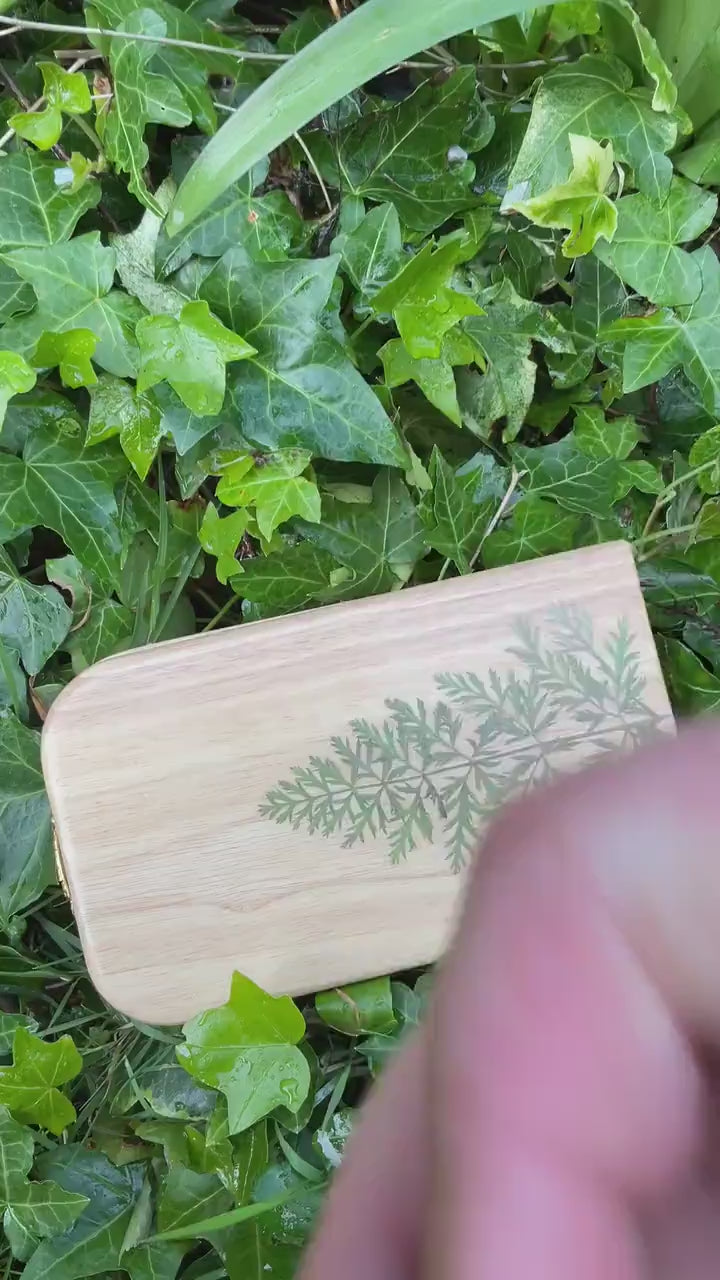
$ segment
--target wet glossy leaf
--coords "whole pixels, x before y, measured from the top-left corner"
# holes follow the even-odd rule
[[[599,242],[595,247],[595,254],[633,290],[657,305],[691,305],[698,300],[702,287],[702,255],[690,254],[678,246],[700,237],[712,223],[717,211],[717,198],[681,178],[674,178],[667,201],[660,207],[642,194],[624,196],[617,204],[617,231],[612,243]]]
[[[185,303],[179,316],[153,316],[144,318],[137,324],[136,335],[140,350],[140,362],[136,386],[141,393],[162,380],[166,380],[182,401],[192,412],[200,415],[216,414],[221,410],[225,396],[225,366],[227,362],[247,359],[256,353],[255,348],[225,326],[211,314],[207,301]]]
[[[310,1078],[307,1062],[296,1045],[304,1033],[304,1018],[288,997],[272,998],[248,979],[236,973],[233,977],[230,998],[226,1004],[197,1017],[183,1026],[184,1043],[177,1049],[178,1059],[186,1070],[205,1084],[218,1088],[227,1097],[229,1132],[236,1133],[248,1128],[279,1105],[289,1105],[293,1110],[301,1104],[309,1088]]]
[[[0,922],[6,930],[10,918],[33,902],[56,878],[52,844],[50,815],[40,764],[39,735],[24,726],[12,715],[6,714],[0,720]]]
[[[137,365],[137,349],[133,328],[143,313],[136,300],[112,288],[116,262],[115,250],[101,244],[99,233],[93,232],[66,243],[44,248],[23,248],[7,253],[4,259],[20,277],[32,285],[39,304],[30,314],[10,321],[3,330],[3,340],[16,350],[29,355],[46,331],[62,333],[68,330],[85,329],[93,332],[97,340],[94,359],[101,367],[120,377],[134,375]]]
[[[641,192],[660,201],[667,195],[672,175],[672,164],[666,153],[674,146],[677,136],[677,125],[671,115],[653,109],[652,96],[648,90],[633,88],[631,72],[616,60],[587,55],[574,62],[558,67],[544,77],[535,99],[530,123],[510,177],[506,204],[511,207],[518,201],[540,195],[564,181],[571,167],[569,133],[580,133],[598,141],[609,140],[618,159],[631,165]]]
[[[618,217],[616,206],[606,193],[614,174],[614,154],[611,142],[604,147],[590,139],[571,133],[569,137],[573,168],[569,178],[541,195],[515,202],[515,209],[540,226],[570,230],[563,244],[565,257],[576,258],[590,253],[600,238],[612,241],[616,233]]]
[[[413,359],[433,359],[440,356],[444,335],[465,317],[482,315],[482,308],[467,294],[451,288],[453,272],[464,253],[463,241],[449,237],[438,247],[428,240],[417,255],[409,259],[398,275],[377,292],[373,300],[373,309],[376,314],[392,314],[405,347]]]
[[[169,1170],[164,1180],[158,1200],[157,1219],[158,1232],[163,1232],[185,1227],[224,1212],[230,1208],[233,1202],[232,1197],[214,1173],[200,1173],[179,1165]]]
[[[19,655],[27,672],[36,676],[65,637],[72,622],[72,615],[59,592],[50,586],[37,585],[20,574],[6,552],[0,546],[0,640]]]
[[[70,1036],[64,1036],[54,1043],[45,1042],[20,1026],[16,1032],[13,1045],[13,1066],[0,1067],[0,1104],[6,1106],[17,1120],[27,1123],[35,1123],[58,1135],[75,1119],[75,1110],[69,1099],[56,1087],[73,1079],[82,1070],[82,1060]]]
[[[373,499],[370,505],[343,502],[333,498],[323,499],[321,522],[316,524],[298,520],[297,526],[304,536],[351,571],[352,576],[332,589],[332,598],[355,598],[393,589],[399,583],[407,580],[415,564],[426,552],[425,533],[406,485],[392,471],[381,471],[373,485]]]
[[[34,371],[24,358],[20,355],[8,350],[0,350],[0,427],[4,419],[8,402],[15,395],[27,392],[35,385],[36,375]]]
[[[366,1033],[391,1031],[395,1025],[390,979],[378,978],[319,993],[314,997],[317,1012],[324,1022],[345,1035],[356,1036]]]
[[[147,208],[137,226],[131,233],[111,235],[111,244],[115,251],[117,273],[126,291],[138,299],[151,315],[168,314],[177,317],[188,299],[172,285],[156,280],[155,262],[156,248],[162,225],[162,216]],[[155,192],[155,201],[163,210],[167,210],[175,184],[169,179]]]
[[[69,238],[82,215],[97,204],[101,194],[99,184],[88,183],[79,191],[67,195],[56,182],[57,164],[28,150],[0,158],[0,249],[5,250],[23,247],[40,247],[58,243]]]
[[[47,151],[54,147],[61,135],[63,124],[62,114],[59,108],[49,105],[43,109],[35,111],[18,112],[10,116],[8,123],[18,136],[30,142],[41,151]]]
[[[97,340],[94,333],[87,329],[77,328],[61,333],[42,333],[31,359],[37,369],[58,368],[61,380],[65,386],[73,388],[94,385],[98,380],[91,362],[97,344]]]
[[[133,1165],[117,1168],[103,1155],[71,1144],[57,1149],[41,1158],[40,1170],[43,1177],[51,1179],[67,1191],[87,1197],[89,1202],[72,1227],[61,1235],[42,1242],[25,1269],[22,1280],[73,1280],[124,1267],[121,1253],[125,1234],[142,1181],[141,1166]]]
[[[547,360],[555,385],[560,388],[575,387],[589,377],[595,364],[601,332],[624,314],[627,300],[626,290],[617,276],[593,254],[578,260],[574,271],[572,301],[569,312],[560,316],[571,335],[575,350],[572,354],[548,353]]]
[[[103,374],[91,394],[86,446],[91,446],[117,436],[123,451],[141,480],[145,478],[155,456],[163,433],[163,423],[161,410],[154,397],[137,392],[128,382]]]
[[[256,262],[242,249],[231,249],[203,282],[201,294],[220,317],[257,349],[257,353],[229,372],[229,396],[239,419],[240,431],[250,439],[269,449],[299,447],[328,458],[403,465],[404,452],[394,429],[370,388],[322,323],[339,261],[337,256],[313,261]]]

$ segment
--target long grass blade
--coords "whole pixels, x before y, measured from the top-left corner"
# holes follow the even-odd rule
[[[165,225],[171,237],[199,216],[226,188],[308,122],[362,84],[422,50],[469,29],[538,7],[545,0],[417,0],[410,6],[407,0],[369,0],[322,34],[264,82],[208,143],[180,186]]]

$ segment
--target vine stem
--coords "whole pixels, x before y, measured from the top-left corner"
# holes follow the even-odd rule
[[[705,471],[716,464],[716,460],[711,459],[706,462],[694,468],[672,482],[658,495],[637,543],[640,548],[652,536],[651,532],[664,507],[674,499],[679,488],[696,478]],[[675,531],[664,531],[668,533]]]
[[[249,61],[284,63],[294,55],[264,53],[173,38],[154,36],[143,33],[125,32],[106,28],[44,22],[20,18],[16,15],[0,16],[0,26],[11,26],[18,30],[26,29],[68,34],[80,34],[150,43],[158,45],[185,48],[207,53],[215,53]]]

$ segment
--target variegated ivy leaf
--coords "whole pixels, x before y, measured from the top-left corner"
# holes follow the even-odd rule
[[[541,195],[564,181],[571,166],[569,135],[573,132],[612,143],[616,158],[630,166],[641,190],[651,198],[662,201],[667,194],[672,177],[672,163],[666,153],[675,145],[678,129],[674,115],[654,109],[651,92],[633,86],[632,74],[621,62],[592,54],[556,68],[544,76],[534,102],[530,123],[511,173],[504,208],[514,208],[518,201]]]
[[[574,258],[589,254],[600,238],[611,241],[616,233],[618,216],[616,206],[606,193],[614,174],[614,155],[612,143],[604,147],[592,139],[571,133],[569,139],[573,165],[572,173],[567,181],[532,199],[517,201],[514,209],[538,225],[570,230],[563,244],[563,252],[566,257]]]
[[[166,315],[145,317],[137,325],[136,334],[141,354],[137,383],[138,390],[143,391],[161,381],[166,380],[191,412],[201,415],[216,415],[222,408],[225,395],[225,366],[228,362],[246,359],[256,354],[256,349],[237,334],[228,329],[212,314],[206,301],[187,302],[178,317]]]

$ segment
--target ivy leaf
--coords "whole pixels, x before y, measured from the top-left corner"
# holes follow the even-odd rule
[[[658,649],[663,663],[663,667],[674,702],[686,715],[702,715],[716,712],[720,706],[720,676],[709,670],[700,657],[678,640],[668,637],[658,637]]]
[[[79,219],[99,202],[101,194],[100,184],[88,183],[76,192],[67,193],[56,182],[57,164],[28,150],[0,158],[0,246],[1,250],[48,246],[69,239]]]
[[[138,299],[151,315],[167,314],[175,316],[179,315],[187,300],[173,285],[155,280],[155,260],[156,248],[163,218],[147,208],[137,227],[127,234],[115,234],[110,237],[110,242],[115,251],[117,273],[126,291]],[[175,189],[172,179],[167,179],[155,193],[155,201],[167,212]]]
[[[499,567],[573,549],[577,544],[577,535],[581,520],[577,514],[563,510],[553,502],[531,494],[520,499],[512,509],[511,517],[486,539],[483,545],[482,557],[486,568]]]
[[[248,1128],[281,1104],[295,1111],[302,1103],[310,1086],[310,1075],[306,1058],[296,1046],[306,1030],[302,1014],[288,997],[272,998],[244,976],[234,973],[229,1001],[224,1005],[200,1015],[183,1026],[184,1042],[177,1050],[178,1061],[190,1074],[205,1084],[219,1089],[227,1097],[229,1133],[234,1134]]]
[[[513,440],[519,432],[533,398],[537,367],[530,357],[532,340],[538,341],[558,352],[573,351],[572,339],[553,315],[541,305],[521,298],[507,279],[499,287],[480,296],[485,314],[468,318],[463,325],[464,331],[488,363],[487,373],[475,386],[475,395],[470,413],[462,415],[464,423],[478,435],[486,437],[494,424],[501,418],[507,419],[503,438]]]
[[[13,716],[6,714],[0,720],[0,923],[6,931],[10,919],[38,898],[46,887],[56,881],[49,808],[40,763],[39,735],[24,726]]]
[[[141,1166],[133,1164],[118,1168],[99,1152],[71,1144],[58,1147],[40,1159],[39,1168],[43,1177],[50,1178],[68,1192],[86,1197],[89,1202],[71,1229],[51,1240],[43,1241],[25,1268],[22,1280],[74,1280],[125,1267],[122,1252],[124,1237],[143,1178]]]
[[[468,295],[454,290],[450,284],[455,268],[464,255],[465,247],[462,240],[450,237],[437,246],[427,240],[419,252],[409,260],[396,277],[377,292],[373,300],[373,311],[377,314],[392,314],[409,355],[414,359],[434,359],[440,356],[444,335],[465,317],[482,315],[482,308]]]
[[[15,1121],[6,1106],[0,1106],[0,1203],[7,1204],[12,1198],[16,1190],[24,1183],[33,1163],[34,1139],[32,1131]]]
[[[615,458],[594,458],[583,452],[571,435],[558,442],[538,447],[514,446],[512,454],[516,467],[523,472],[523,489],[539,498],[552,498],[565,508],[601,518],[608,516],[617,498],[620,476],[619,464]]]
[[[368,112],[338,134],[332,145],[324,134],[310,136],[310,146],[327,179],[349,193],[379,202],[392,201],[404,225],[427,234],[461,209],[474,203],[470,187],[474,174],[473,162],[464,158],[453,164],[447,158],[451,147],[461,145],[462,131],[475,96],[475,73],[472,67],[461,67],[440,85],[424,84],[402,102],[388,106],[384,101],[377,110]]]
[[[35,295],[30,285],[22,281],[18,275],[6,264],[0,260],[0,324],[14,316],[31,310],[35,302]]]
[[[122,1261],[123,1269],[127,1271],[131,1280],[174,1280],[186,1250],[186,1244],[182,1242],[163,1241],[139,1246],[123,1254]]]
[[[433,490],[425,496],[417,509],[425,526],[427,540],[433,548],[456,565],[460,573],[470,573],[472,559],[478,552],[489,524],[507,488],[507,472],[488,454],[479,454],[455,470],[446,462],[439,450],[435,447],[430,464],[430,473],[433,483]]]
[[[396,1023],[394,1015],[390,977],[382,977],[318,993],[315,998],[316,1010],[323,1022],[343,1034],[355,1037],[362,1034],[388,1033],[395,1029]]]
[[[688,456],[688,460],[691,468],[707,468],[697,476],[697,485],[704,493],[713,494],[720,492],[720,425],[704,433],[693,445]]]
[[[43,248],[23,248],[4,254],[5,260],[20,277],[32,284],[39,303],[31,314],[10,321],[3,330],[3,341],[22,353],[31,352],[46,331],[62,333],[68,330],[87,329],[98,339],[93,359],[102,367],[119,377],[135,375],[137,361],[137,349],[133,328],[143,313],[136,300],[118,290],[112,289],[116,261],[115,250],[101,244],[99,232],[92,232],[75,238],[71,242]]]
[[[232,1197],[214,1173],[198,1172],[178,1164],[170,1168],[164,1179],[157,1205],[157,1223],[159,1232],[170,1231],[189,1226],[227,1211],[232,1206]],[[216,1044],[210,1050],[206,1043],[204,1047],[204,1054],[213,1053],[219,1057]]]
[[[343,266],[358,294],[356,309],[359,314],[366,313],[369,304],[383,287],[398,274],[405,260],[399,214],[394,204],[385,203],[370,210],[350,233],[336,237],[332,246],[333,252],[340,252]]]
[[[391,339],[378,352],[383,362],[386,386],[395,388],[413,380],[429,401],[442,413],[458,426],[462,425],[453,366],[474,362],[476,355],[475,348],[467,336],[458,329],[445,333],[438,358],[413,359],[400,339]]]
[[[602,264],[594,254],[577,260],[574,273],[572,303],[569,312],[564,313],[558,307],[555,311],[570,333],[575,347],[574,354],[548,354],[547,362],[556,386],[560,388],[576,387],[590,376],[595,364],[601,332],[624,314],[627,298],[624,286],[610,269]]]
[[[217,496],[225,505],[243,507],[254,506],[257,524],[263,538],[269,540],[277,527],[293,516],[299,516],[309,521],[318,522],[321,517],[321,501],[316,482],[303,475],[309,464],[311,456],[309,452],[297,449],[280,451],[272,455],[258,458],[250,455],[235,462],[224,471],[217,488]]]
[[[27,1259],[38,1245],[38,1238],[59,1235],[71,1227],[87,1204],[89,1199],[84,1195],[65,1190],[53,1182],[27,1182],[15,1189],[12,1198],[6,1209],[3,1222],[6,1235],[16,1258]]]
[[[4,420],[8,403],[12,396],[25,393],[34,387],[36,380],[36,375],[34,371],[22,356],[12,351],[6,351],[0,350],[0,427]]]
[[[621,62],[587,54],[575,62],[560,66],[545,75],[535,98],[530,122],[510,177],[504,208],[513,208],[519,200],[538,196],[563,182],[571,166],[569,133],[581,133],[598,141],[610,140],[616,157],[632,167],[640,190],[653,199],[663,200],[668,192],[672,176],[672,163],[666,154],[677,141],[677,126],[673,116],[653,109],[651,95],[646,89],[632,89],[632,74]]]
[[[258,556],[243,562],[243,577],[235,579],[233,586],[248,600],[262,607],[263,611],[269,613],[293,612],[302,609],[312,601],[331,598],[339,567],[338,562],[331,554],[306,541],[266,556]],[[349,574],[349,570],[339,569],[345,582]]]
[[[711,246],[707,245],[693,255],[701,270],[702,287],[696,302],[676,312],[664,310],[647,315],[619,320],[605,330],[605,338],[624,344],[623,387],[626,392],[634,391],[660,380],[678,366],[682,366],[688,377],[698,389],[703,404],[710,415],[720,415],[720,263]]]
[[[47,150],[54,146],[61,134],[63,126],[63,114],[72,116],[85,114],[91,110],[92,104],[87,80],[82,73],[66,71],[55,63],[38,62],[37,67],[41,71],[43,82],[43,94],[46,104],[42,110],[17,113],[11,116],[8,123],[18,135],[31,141],[40,149]]]
[[[323,501],[321,522],[315,525],[299,519],[297,527],[307,539],[352,571],[352,578],[334,588],[333,598],[354,598],[390,590],[408,579],[415,564],[426,552],[426,540],[421,521],[406,486],[401,479],[388,470],[379,472],[372,486],[372,503],[368,505],[344,502],[327,496]]]
[[[232,361],[243,360],[256,354],[255,348],[222,324],[211,312],[206,301],[187,302],[178,317],[164,315],[144,317],[137,325],[136,335],[140,351],[140,364],[136,388],[141,392],[165,379],[182,401],[192,412],[200,415],[220,413],[225,396],[225,363]]]
[[[72,621],[72,614],[58,591],[49,586],[37,586],[19,574],[7,553],[0,546],[0,640],[18,653],[29,675],[37,675],[49,658],[57,649],[67,634]]]
[[[91,362],[97,344],[97,340],[94,333],[88,329],[70,329],[63,334],[46,332],[41,335],[32,357],[33,364],[39,369],[58,368],[63,385],[76,389],[77,387],[94,385],[98,380]]]
[[[115,39],[110,42],[109,61],[113,84],[113,97],[102,128],[102,141],[108,159],[120,170],[129,174],[129,189],[138,199],[158,216],[163,216],[163,209],[149,192],[142,173],[150,158],[144,139],[144,131],[148,123],[153,122],[175,127],[191,124],[192,116],[181,92],[172,80],[149,72],[147,65],[158,47],[149,41]],[[141,8],[130,13],[117,25],[117,30],[163,39],[167,33],[166,22],[151,8]]]
[[[675,159],[676,167],[682,174],[693,182],[708,186],[717,186],[720,182],[720,119],[716,119],[701,131],[694,144]]]
[[[281,261],[304,243],[307,237],[307,226],[285,192],[277,189],[258,196],[255,190],[266,180],[269,164],[265,161],[256,165],[195,220],[171,239],[161,229],[156,250],[156,263],[161,274],[167,275],[179,268],[194,255],[210,258],[219,258],[231,248],[242,247],[255,261]],[[184,177],[196,152],[176,146],[173,150],[173,174],[178,182]]]
[[[84,448],[79,435],[68,434],[62,419],[59,425],[45,426],[29,435],[21,458],[0,452],[0,542],[6,542],[23,530],[39,525],[55,530],[81,562],[104,582],[115,583],[119,571],[119,561],[122,545],[114,487],[126,468],[122,454],[111,446]]]
[[[226,585],[229,578],[242,568],[234,556],[247,529],[249,515],[244,511],[237,511],[222,519],[216,507],[211,502],[206,509],[198,535],[200,543],[204,550],[217,558],[216,572],[218,580]]]
[[[618,220],[617,207],[606,193],[614,173],[614,155],[612,143],[604,147],[589,138],[571,133],[569,139],[573,166],[571,175],[566,181],[531,199],[516,201],[515,209],[537,225],[570,230],[563,244],[563,254],[570,258],[580,257],[591,252],[599,239],[612,240],[616,232]]]
[[[0,1068],[0,1104],[8,1107],[16,1118],[26,1123],[36,1123],[59,1136],[75,1118],[75,1109],[67,1097],[56,1087],[74,1079],[82,1069],[82,1059],[69,1035],[64,1036],[54,1043],[48,1043],[35,1036],[22,1026],[16,1030],[13,1047],[13,1066]]]
[[[256,262],[242,249],[231,249],[208,275],[199,292],[233,330],[240,329],[258,352],[229,373],[229,393],[243,436],[269,449],[300,447],[329,459],[405,465],[405,450],[374,393],[321,322],[331,293],[339,260],[337,256],[310,261]]]
[[[153,397],[138,392],[128,382],[103,374],[91,394],[86,445],[89,447],[118,435],[121,447],[140,479],[144,480],[155,457],[163,432],[163,417],[161,409]]]
[[[674,178],[666,202],[660,207],[641,193],[624,197],[617,204],[618,222],[617,233],[612,243],[597,243],[595,252],[602,262],[613,270],[629,287],[656,305],[690,305],[697,301],[702,288],[701,262],[697,254],[689,254],[677,246],[701,236],[713,222],[718,206],[717,197],[680,178]]]

